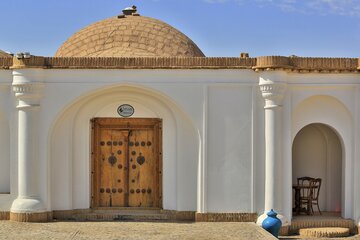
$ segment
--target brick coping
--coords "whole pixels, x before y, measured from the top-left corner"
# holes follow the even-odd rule
[[[255,71],[274,70],[282,70],[290,72],[306,73],[310,72],[319,73],[360,73],[360,58],[318,58],[296,57],[268,56],[252,58],[222,57],[52,57],[32,56],[28,59],[8,58],[0,58],[0,69],[14,69],[31,68],[54,69],[251,69]]]

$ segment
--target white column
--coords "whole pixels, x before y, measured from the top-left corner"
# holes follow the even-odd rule
[[[283,214],[284,208],[283,198],[284,200],[284,192],[283,161],[283,128],[282,121],[283,117],[282,108],[282,104],[287,85],[286,82],[286,72],[280,71],[264,71],[260,73],[260,79],[259,84],[262,95],[265,100],[265,181],[265,201],[264,212],[258,219],[258,224],[261,224],[263,220],[267,217],[266,213],[272,209],[273,209],[278,213],[278,217],[282,220],[283,227],[289,224]]]
[[[38,119],[41,95],[43,87],[43,84],[32,80],[28,80],[24,74],[27,70],[21,71],[14,71],[13,90],[18,101],[17,110],[18,108],[18,196],[12,204],[10,218],[17,221],[45,221],[46,215],[46,208],[40,197],[39,180],[39,176],[47,173],[41,173],[38,158],[39,154],[38,141],[39,141],[38,134],[39,128],[38,123]]]

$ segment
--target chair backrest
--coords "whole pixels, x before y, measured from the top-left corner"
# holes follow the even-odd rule
[[[307,176],[303,177],[297,178],[297,184],[300,185],[305,186],[309,186],[309,188],[301,188],[300,192],[300,196],[303,197],[310,197],[313,193],[311,189],[311,181],[315,180],[315,178],[310,177]]]
[[[310,183],[312,194],[312,200],[318,200],[321,184],[321,178],[315,178],[317,179],[313,179]]]

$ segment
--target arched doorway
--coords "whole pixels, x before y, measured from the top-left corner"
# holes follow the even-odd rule
[[[76,100],[60,114],[54,122],[50,137],[50,157],[51,167],[50,171],[51,181],[51,204],[52,210],[89,209],[91,201],[91,133],[90,120],[96,118],[112,118],[121,119],[117,111],[118,107],[124,104],[129,104],[135,109],[134,114],[127,119],[162,119],[162,153],[162,169],[161,173],[162,185],[161,205],[164,210],[195,211],[196,207],[197,182],[197,167],[199,155],[199,141],[198,130],[194,127],[192,120],[182,108],[174,101],[165,95],[153,89],[142,86],[128,85],[120,85],[95,90]],[[143,188],[135,188],[133,194],[143,195]],[[116,152],[121,149],[123,155],[125,150],[119,148],[120,141],[125,145],[123,140],[117,140]],[[125,188],[118,186],[116,194],[123,192]],[[121,182],[128,181],[128,178],[121,178]],[[113,188],[104,190],[106,194],[110,189],[113,194]],[[113,166],[120,169],[118,163]],[[101,186],[98,192],[102,193]],[[141,146],[142,139],[138,144]],[[106,140],[106,147],[109,142]]]
[[[341,212],[342,190],[342,167],[343,151],[341,142],[336,132],[327,125],[319,123],[314,123],[306,126],[298,132],[293,142],[292,151],[292,180],[294,185],[299,177],[307,176],[322,179],[322,181],[319,198],[319,202],[320,210],[326,212]],[[313,210],[316,211],[316,206]]]

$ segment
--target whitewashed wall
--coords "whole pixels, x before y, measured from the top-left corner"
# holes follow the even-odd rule
[[[251,70],[56,70],[36,70],[36,74],[30,74],[34,69],[16,70],[26,76],[38,76],[45,83],[44,96],[41,102],[40,119],[39,157],[40,169],[46,173],[41,175],[39,184],[42,199],[47,205],[48,210],[62,210],[80,208],[88,208],[90,203],[90,137],[89,120],[94,117],[116,117],[116,106],[124,103],[135,105],[136,117],[158,117],[164,119],[164,208],[178,210],[200,210],[204,212],[262,212],[264,207],[264,103],[258,88],[259,75]],[[296,134],[305,126],[312,123],[323,123],[333,128],[337,134],[343,147],[342,208],[344,217],[360,218],[360,206],[355,203],[360,201],[360,176],[352,171],[360,171],[359,150],[360,131],[358,123],[360,88],[357,86],[360,80],[357,74],[291,74],[286,74],[288,85],[283,107],[284,115],[284,182],[284,206],[286,218],[291,219],[292,197],[291,183],[293,178],[292,167],[292,142]],[[10,89],[11,71],[4,71],[6,76],[0,71],[0,81],[8,84],[8,90],[1,92],[0,114],[4,115],[1,111],[8,111],[8,117],[1,122],[2,135],[10,161],[10,194],[0,194],[0,210],[9,210],[12,200],[17,193],[17,165],[16,161],[17,137],[17,123],[15,102]],[[8,169],[8,161],[2,159],[4,179],[9,179],[4,169]],[[204,169],[199,178],[199,163]],[[4,186],[9,187],[8,180],[3,181]]]
[[[90,203],[89,146],[89,120],[94,117],[117,117],[116,108],[123,103],[129,103],[135,106],[135,117],[158,117],[163,119],[164,123],[163,149],[164,153],[163,166],[164,208],[178,210],[197,210],[197,188],[198,165],[201,158],[205,158],[207,168],[206,175],[206,211],[221,212],[254,212],[263,207],[261,201],[255,198],[256,189],[263,189],[263,183],[260,179],[254,180],[256,174],[255,165],[261,163],[261,152],[263,146],[256,144],[260,151],[254,147],[253,140],[258,139],[257,130],[262,128],[263,123],[261,119],[262,103],[258,104],[259,96],[256,73],[248,70],[164,70],[45,70],[46,91],[41,105],[44,133],[39,142],[44,146],[48,144],[49,156],[41,152],[43,158],[49,158],[50,178],[50,197],[44,193],[43,198],[49,197],[49,209],[58,210],[88,208]],[[220,171],[215,171],[216,166],[222,166]],[[254,117],[259,110],[259,119]],[[205,155],[201,147],[206,147]],[[206,128],[207,134],[203,134]],[[255,157],[259,158],[256,162]]]
[[[207,184],[208,210],[211,212],[236,212],[240,211],[247,212],[252,212],[252,186],[251,181],[253,176],[252,143],[249,139],[252,139],[252,87],[232,84],[224,85],[210,85],[208,89],[207,136],[207,145],[208,179]]]
[[[359,130],[357,121],[358,107],[357,99],[359,96],[357,93],[357,84],[360,80],[357,74],[296,74],[290,78],[291,86],[289,90],[291,94],[292,117],[291,138],[293,140],[298,132],[304,127],[312,123],[322,123],[332,128],[336,133],[340,140],[342,147],[342,186],[341,203],[342,201],[341,211],[343,217],[357,219],[357,215],[356,210],[359,206],[355,204],[354,189],[359,189],[357,182],[353,181],[354,173],[354,167],[359,166],[358,153],[353,146],[358,146],[359,142],[356,139],[356,134]],[[288,196],[292,199],[292,191],[288,191]],[[292,143],[289,142],[289,147],[285,150],[291,149]],[[288,179],[292,181],[292,177]],[[290,214],[292,209],[289,209]]]
[[[11,89],[12,75],[12,71],[8,70],[0,70],[0,154],[0,210],[9,210],[13,200],[17,197],[17,155],[16,151],[17,141],[17,117],[15,107],[14,109],[15,103]]]

